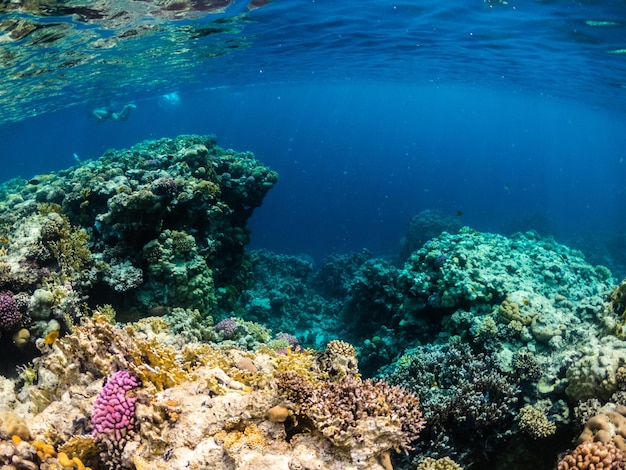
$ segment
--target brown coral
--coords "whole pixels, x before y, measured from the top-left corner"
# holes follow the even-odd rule
[[[573,451],[562,458],[558,463],[557,470],[618,470],[622,468],[623,456],[622,452],[611,442],[607,443],[599,442],[584,442],[576,447]]]
[[[520,409],[518,417],[520,430],[535,439],[548,437],[554,434],[556,430],[556,426],[555,423],[551,422],[542,411],[532,406],[528,405]]]
[[[626,452],[626,406],[618,405],[614,411],[609,411],[597,414],[588,420],[583,431],[579,437],[577,443],[582,443],[590,441],[606,443],[613,442],[622,452]]]
[[[358,376],[358,362],[355,349],[352,345],[346,342],[337,340],[333,340],[328,343],[326,350],[318,354],[316,359],[316,363],[320,371],[324,374],[331,380],[339,381],[349,377],[354,377]]]
[[[408,449],[411,442],[417,439],[424,423],[417,398],[400,387],[390,385],[384,381],[362,380],[353,377],[339,382],[326,382],[316,386],[308,382],[305,378],[294,372],[288,372],[278,376],[278,388],[283,395],[294,403],[301,413],[310,418],[321,433],[337,446],[348,448],[355,458],[355,451],[362,451],[366,442],[370,452],[379,453],[391,448],[400,449]]]

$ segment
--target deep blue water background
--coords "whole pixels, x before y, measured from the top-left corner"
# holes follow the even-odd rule
[[[21,82],[26,98],[29,86],[61,82],[62,92],[52,93],[45,107],[60,110],[0,126],[2,178],[25,177],[74,165],[74,152],[82,159],[97,158],[108,148],[126,148],[142,140],[176,136],[181,133],[216,134],[220,146],[253,151],[259,160],[278,171],[281,179],[249,223],[253,231],[252,247],[315,256],[366,248],[377,254],[395,255],[411,217],[425,209],[437,209],[452,215],[462,213],[461,222],[479,230],[507,232],[532,228],[566,242],[582,234],[587,237],[581,245],[588,252],[608,236],[617,237],[625,232],[626,178],[626,6],[623,1],[588,2],[560,1],[486,1],[360,2],[300,1],[278,0],[250,13],[232,32],[176,41],[164,35],[134,37],[114,48],[95,51],[88,42],[74,41],[69,48],[84,48],[100,60]],[[87,115],[91,108],[111,103],[118,108],[131,100],[137,105],[127,122],[96,122]],[[171,23],[172,29],[216,26],[213,22],[245,13],[247,3],[236,2],[225,14]],[[221,39],[243,38],[250,46],[212,57],[210,50]],[[177,91],[181,103],[164,107],[160,94]],[[116,30],[88,25],[89,33],[110,37]],[[169,52],[154,61],[154,51],[173,43],[177,54]],[[39,114],[35,102],[24,114]],[[158,93],[151,79],[159,76]],[[619,241],[613,253],[625,251]]]
[[[394,83],[341,81],[291,85],[285,84],[180,92],[180,105],[163,107],[157,99],[139,97],[127,123],[108,121],[98,125],[88,115],[89,106],[73,108],[34,118],[26,127],[22,122],[1,127],[5,163],[3,177],[25,177],[74,165],[73,152],[82,159],[97,158],[108,148],[124,148],[140,141],[185,133],[215,133],[222,147],[253,151],[258,159],[279,172],[281,179],[252,219],[253,248],[266,248],[285,253],[306,253],[318,258],[326,254],[367,248],[378,254],[397,254],[401,238],[412,216],[425,209],[438,209],[452,215],[462,211],[462,222],[479,230],[503,231],[530,216],[546,223],[536,229],[565,238],[573,234],[624,230],[624,207],[626,203],[626,118],[617,113],[561,100],[461,86],[416,86]]]

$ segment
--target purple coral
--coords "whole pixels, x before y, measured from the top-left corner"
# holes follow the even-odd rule
[[[161,196],[172,196],[176,194],[178,190],[178,185],[174,179],[170,177],[160,177],[152,182],[150,188],[154,194]]]
[[[276,340],[283,340],[287,341],[289,346],[293,351],[302,352],[303,350],[302,346],[300,344],[298,339],[293,335],[286,333],[278,333],[276,336]]]
[[[229,317],[217,323],[215,327],[216,332],[222,333],[224,339],[232,339],[237,332],[239,326],[235,319],[236,318]]]
[[[11,292],[7,291],[0,293],[0,330],[12,330],[20,324],[22,316],[17,303]]]
[[[115,373],[106,383],[95,401],[91,419],[93,427],[93,436],[97,439],[109,437],[118,442],[130,431],[134,430],[135,419],[136,397],[128,392],[141,385],[140,380],[128,371],[123,370]]]

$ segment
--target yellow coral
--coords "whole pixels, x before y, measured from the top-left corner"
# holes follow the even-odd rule
[[[275,360],[276,370],[275,375],[281,374],[289,371],[293,371],[304,377],[310,382],[312,383],[322,378],[322,374],[317,371],[315,366],[316,355],[314,351],[308,349],[302,352],[295,352],[288,349],[285,354],[280,355],[276,355]]]
[[[430,457],[426,457],[418,466],[416,470],[462,470],[464,469],[451,459],[448,457],[444,457],[439,459],[435,459]]]
[[[78,470],[90,470],[90,468],[85,466],[80,459],[76,457],[70,459],[64,452],[59,452],[57,456],[60,465],[64,467],[74,468]]]
[[[75,458],[81,461],[86,461],[94,457],[98,454],[98,449],[94,438],[90,435],[76,435],[71,437],[68,441],[59,446],[58,450],[60,455],[63,453],[73,460]]]
[[[518,304],[512,301],[508,298],[506,298],[499,307],[498,312],[498,317],[503,323],[507,324],[513,321],[517,321],[521,323],[526,326],[530,325],[533,319],[533,315],[522,315]]]
[[[229,453],[238,453],[242,447],[246,447],[253,449],[261,450],[265,448],[267,444],[266,439],[261,430],[255,424],[248,424],[243,431],[235,430],[229,431],[220,431],[214,435],[215,441],[222,441],[225,449]]]
[[[556,431],[556,424],[548,420],[548,419],[542,411],[532,406],[528,405],[521,408],[518,415],[520,430],[535,439],[547,437],[553,435]]]

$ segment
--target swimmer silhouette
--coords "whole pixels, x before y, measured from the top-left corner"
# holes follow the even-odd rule
[[[135,104],[131,103],[124,105],[121,111],[117,112],[110,106],[96,108],[90,111],[90,116],[94,117],[97,121],[97,124],[99,124],[106,120],[110,118],[116,121],[125,121],[128,117],[131,109],[137,108]]]

